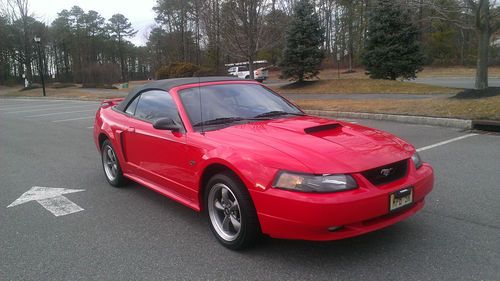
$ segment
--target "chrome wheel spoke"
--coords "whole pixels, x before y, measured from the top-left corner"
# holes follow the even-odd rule
[[[222,205],[220,201],[215,201],[214,207],[219,211],[223,211],[222,212],[224,211],[224,207]]]
[[[221,191],[222,195],[222,198],[223,202],[227,204],[229,201],[229,199],[228,190],[225,188],[224,187]]]
[[[235,231],[238,232],[239,232],[240,228],[241,228],[241,224],[236,218],[231,215],[230,214],[230,218],[231,224],[232,224]]]
[[[225,216],[222,222],[222,229],[227,232],[229,231],[229,224],[231,220],[230,220],[229,216]]]
[[[113,161],[113,153],[111,149],[109,147],[107,150],[108,159],[111,161]]]

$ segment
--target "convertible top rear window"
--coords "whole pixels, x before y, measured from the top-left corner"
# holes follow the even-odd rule
[[[130,104],[125,111],[127,113],[133,115],[135,114],[135,112],[139,98],[140,97],[138,97],[134,99]]]

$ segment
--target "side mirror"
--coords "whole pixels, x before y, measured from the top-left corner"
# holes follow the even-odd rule
[[[173,132],[177,132],[180,131],[181,127],[173,120],[169,118],[160,118],[153,123],[153,127],[156,129],[161,130],[169,130]]]

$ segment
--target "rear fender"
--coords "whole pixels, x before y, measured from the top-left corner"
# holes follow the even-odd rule
[[[127,167],[123,151],[122,139],[123,135],[122,136],[123,131],[117,128],[115,123],[113,119],[113,114],[118,114],[109,107],[120,102],[121,101],[117,99],[105,101],[101,104],[103,104],[96,114],[96,121],[94,127],[95,132],[94,133],[95,137],[96,145],[99,150],[101,149],[99,141],[99,136],[103,133],[106,137],[112,144],[115,150],[117,156],[119,160],[123,171],[126,173]],[[103,122],[104,119],[107,122]]]

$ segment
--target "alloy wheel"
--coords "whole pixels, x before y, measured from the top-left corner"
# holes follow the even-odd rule
[[[110,181],[114,181],[116,179],[118,172],[118,167],[116,155],[112,148],[108,145],[104,147],[103,152],[103,164],[106,176]]]
[[[234,194],[228,186],[222,183],[216,183],[210,190],[208,198],[208,210],[211,223],[219,236],[226,241],[233,241],[237,239],[241,231],[241,212],[239,203]]]

